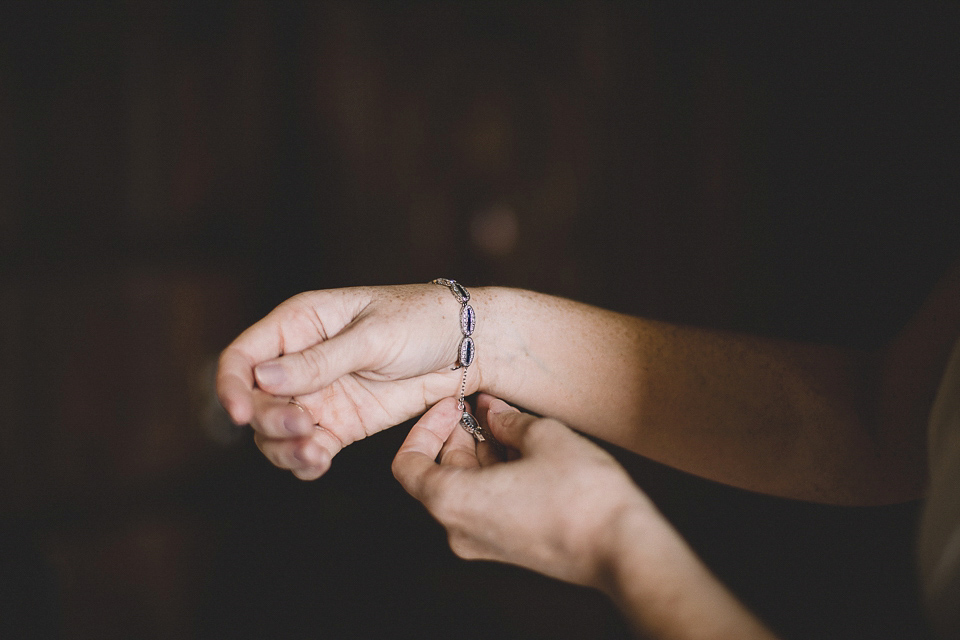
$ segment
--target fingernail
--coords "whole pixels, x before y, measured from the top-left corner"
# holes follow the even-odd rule
[[[519,412],[519,411],[499,398],[495,398],[490,403],[488,411],[489,414],[494,415],[507,412]]]
[[[277,385],[282,384],[285,380],[286,376],[282,366],[278,363],[266,363],[258,365],[255,369],[255,375],[260,386],[269,385]]]

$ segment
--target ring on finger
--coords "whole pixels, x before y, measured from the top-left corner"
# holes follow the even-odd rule
[[[308,415],[316,428],[319,428],[319,424],[310,411],[294,397],[291,397],[288,402],[288,405],[292,405],[297,407],[301,411],[305,414]]]

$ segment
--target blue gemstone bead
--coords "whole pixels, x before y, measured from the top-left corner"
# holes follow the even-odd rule
[[[474,309],[469,305],[462,307],[460,320],[462,333],[466,336],[470,336],[476,328],[476,315]]]
[[[468,302],[470,298],[470,294],[462,285],[454,281],[450,285],[453,293],[457,299],[461,304]]]
[[[469,336],[465,336],[460,344],[459,355],[460,365],[464,367],[469,367],[472,363],[475,357],[475,347],[473,339]]]

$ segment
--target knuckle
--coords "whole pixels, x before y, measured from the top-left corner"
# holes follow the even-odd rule
[[[299,316],[311,314],[313,307],[313,301],[316,292],[312,291],[303,291],[292,296],[280,304],[275,310],[281,320],[288,321],[292,320]]]
[[[402,460],[403,454],[396,456],[391,464],[391,471],[394,477],[402,486],[406,487],[406,477]]]
[[[454,519],[462,502],[457,495],[457,486],[452,481],[452,475],[444,473],[436,476],[430,484],[431,490],[425,495],[425,503],[433,515],[442,523],[448,523]]]
[[[308,305],[312,293],[308,291],[303,291],[292,296],[283,302],[281,306],[294,306],[292,307]]]
[[[321,377],[323,371],[328,368],[328,359],[324,352],[316,348],[311,348],[301,353],[302,357],[302,363],[305,369],[305,373],[314,379]]]

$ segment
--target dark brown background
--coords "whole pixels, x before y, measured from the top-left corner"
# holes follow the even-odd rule
[[[304,289],[453,277],[467,283],[522,286],[673,321],[865,347],[878,344],[903,324],[959,247],[957,196],[958,14],[946,4],[823,9],[764,3],[721,11],[688,4],[651,6],[622,3],[265,3],[135,2],[15,3],[0,9],[0,518],[0,636],[86,638],[435,638],[620,638],[626,631],[600,596],[507,567],[458,561],[447,549],[442,530],[391,480],[388,463],[407,429],[399,427],[342,452],[327,478],[305,485],[272,468],[257,454],[249,433],[226,425],[209,393],[214,358],[233,336],[286,297]],[[838,509],[765,498],[714,485],[624,454],[625,463],[710,565],[745,601],[787,637],[924,637],[913,593],[911,543],[916,504],[874,509]],[[489,246],[513,221],[516,241]]]

